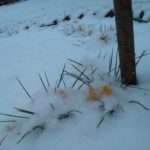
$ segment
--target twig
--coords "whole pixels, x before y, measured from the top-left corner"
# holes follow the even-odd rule
[[[33,101],[33,99],[29,93],[27,91],[21,82],[18,77],[16,77],[17,81],[18,81],[22,88],[30,99]]]

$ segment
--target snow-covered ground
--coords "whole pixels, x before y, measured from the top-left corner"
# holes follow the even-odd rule
[[[130,101],[137,101],[150,109],[150,68],[148,67],[150,62],[150,55],[143,57],[137,67],[138,85],[136,87],[120,88],[120,83],[116,81],[112,74],[108,76],[109,65],[112,49],[114,49],[113,64],[115,64],[116,51],[117,47],[116,38],[115,22],[114,18],[104,18],[105,14],[113,7],[113,0],[78,0],[74,1],[66,0],[29,0],[17,4],[0,7],[0,103],[0,113],[30,117],[21,119],[4,115],[0,115],[0,146],[0,150],[37,150],[48,149],[63,150],[76,149],[81,150],[85,149],[90,150],[97,150],[99,149],[106,150],[110,149],[115,150],[123,149],[122,150],[150,150],[150,112],[146,110],[138,104],[129,102]],[[141,23],[134,21],[134,28],[136,56],[139,56],[145,49],[149,54],[150,48],[149,40],[150,36],[150,23]],[[139,13],[143,10],[145,14],[142,20],[150,20],[150,2],[147,0],[133,0],[133,7],[134,17],[138,17]],[[80,75],[81,77],[87,83],[78,91],[78,87],[83,83],[79,80],[72,89],[75,79],[67,76],[68,72],[64,72],[64,79],[67,89],[61,81],[60,87],[55,89],[56,81],[59,85],[59,78],[65,63],[66,65],[65,70],[76,75]],[[33,99],[33,102],[23,90],[17,79],[21,81]],[[39,77],[40,74],[46,86],[47,92],[44,89]],[[106,116],[98,128],[96,128],[101,118],[107,113]],[[20,112],[13,108],[20,108],[31,112]],[[11,120],[16,122],[5,123],[1,122],[5,120]],[[46,72],[50,84],[49,88],[46,79],[45,72]],[[97,94],[91,95],[91,86]],[[82,64],[82,66],[76,63],[68,60],[69,59],[74,60]],[[69,21],[62,21],[67,16],[69,16]],[[75,69],[72,65],[76,66],[81,72]],[[116,110],[113,114],[109,114],[112,110]],[[85,70],[84,75],[80,73]],[[95,73],[91,74],[95,68]],[[87,74],[90,79],[87,79]]]

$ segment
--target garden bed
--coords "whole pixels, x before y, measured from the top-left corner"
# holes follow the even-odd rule
[[[18,3],[19,2],[26,1],[24,0],[0,0],[0,6],[11,4]]]

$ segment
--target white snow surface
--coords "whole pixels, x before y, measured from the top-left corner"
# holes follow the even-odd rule
[[[114,49],[113,60],[113,65],[115,64],[117,44],[116,39],[115,21],[114,18],[104,18],[105,14],[113,7],[113,0],[77,0],[73,1],[69,0],[28,0],[23,2],[0,7],[0,103],[0,113],[29,117],[27,118],[17,118],[4,115],[0,115],[0,150],[41,150],[45,149],[64,150],[76,149],[79,150],[110,150],[108,149],[117,150],[150,150],[150,111],[145,110],[143,107],[136,103],[129,103],[129,101],[135,101],[139,102],[150,109],[150,68],[148,67],[150,63],[150,55],[144,56],[137,67],[138,85],[130,87],[122,87],[119,81],[116,81],[113,72],[108,76],[109,64],[113,48]],[[148,54],[150,50],[149,38],[150,40],[150,23],[139,23],[134,21],[135,47],[137,58],[146,49]],[[135,18],[143,9],[145,13],[143,19],[150,20],[150,2],[147,0],[133,0],[133,12]],[[72,89],[73,84],[76,79],[67,76],[67,72],[64,72],[64,80],[66,87],[61,81],[60,88],[55,88],[59,81],[64,65],[65,64],[65,70],[76,75],[82,74],[71,65],[75,66],[82,72],[85,68],[85,75],[81,76],[86,83],[79,89],[77,88],[83,83],[79,80]],[[98,100],[90,100],[88,90],[91,88],[86,84],[90,81],[90,86],[97,90],[97,94]],[[100,91],[104,86],[108,86],[112,93],[110,94],[101,94]],[[31,96],[33,100],[31,100],[23,90],[16,77],[20,80]],[[27,110],[35,114],[19,112],[15,108]],[[40,74],[46,86],[47,92],[45,90],[39,78]],[[52,24],[55,19],[59,24],[52,26],[40,26]],[[63,21],[64,17],[68,15],[72,19],[68,21]],[[107,114],[101,124],[97,127],[98,123],[105,114]],[[48,87],[45,75],[45,71],[46,73],[51,87]],[[14,120],[17,122],[1,122],[5,120]],[[83,13],[83,19],[77,18]],[[80,64],[67,60],[69,59],[74,60]],[[108,114],[113,110],[114,114]],[[87,79],[86,75],[91,78]],[[106,35],[106,39],[102,38]],[[95,73],[91,74],[96,69]]]

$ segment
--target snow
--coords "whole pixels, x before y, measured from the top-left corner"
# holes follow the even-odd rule
[[[105,150],[111,149],[116,150],[120,149],[125,150],[149,150],[150,128],[149,129],[150,117],[150,113],[137,103],[131,103],[128,101],[137,101],[150,109],[150,104],[149,100],[150,94],[150,79],[149,75],[150,71],[149,65],[150,55],[143,57],[137,67],[138,85],[131,87],[121,87],[120,83],[114,78],[114,74],[108,75],[109,62],[113,48],[114,49],[113,60],[113,66],[115,63],[116,51],[117,47],[116,38],[115,22],[114,18],[104,18],[104,14],[114,7],[111,0],[92,1],[88,0],[77,1],[63,0],[52,1],[30,0],[17,4],[0,7],[0,89],[0,113],[24,116],[30,118],[15,118],[1,115],[0,120],[16,120],[16,122],[8,123],[0,123],[0,146],[0,150],[30,150],[48,148],[57,150],[72,149],[76,149],[81,150],[85,149],[89,150],[93,149],[96,150],[100,149]],[[136,56],[139,56],[146,49],[148,54],[150,47],[149,43],[150,33],[149,35],[150,28],[149,23],[142,23],[134,22],[135,44]],[[85,84],[79,91],[78,87],[82,84],[79,80],[76,85],[72,88],[75,78],[67,76],[67,72],[64,73],[64,79],[67,87],[66,89],[61,81],[60,88],[55,89],[56,82],[58,83],[65,63],[65,70],[76,75],[82,74],[71,65],[75,66],[82,72],[85,68],[85,73],[90,79],[82,75],[85,82],[92,81],[88,84],[94,88],[98,100],[90,99],[89,92],[90,87]],[[150,14],[149,9],[150,5],[149,1],[143,0],[144,1],[133,0],[133,7],[134,17],[137,17],[141,10],[145,10],[144,20],[150,20]],[[18,78],[31,96],[33,100],[31,100],[23,90],[16,78]],[[113,94],[102,93],[103,86],[108,86]],[[42,25],[46,25],[51,23],[57,18],[58,24],[54,26],[39,27]],[[39,78],[40,74],[46,86],[48,92],[46,92]],[[70,15],[71,21],[63,21],[64,15]],[[30,111],[30,113],[24,113],[17,111],[14,108]],[[45,75],[45,71],[47,75],[50,83],[50,87],[48,87]],[[101,124],[97,127],[98,124],[104,115],[106,115]],[[80,65],[67,59],[75,60],[83,65]],[[80,20],[78,16],[83,13],[84,17]],[[96,70],[95,74],[90,75],[94,68]],[[102,40],[105,35],[107,40]],[[21,139],[25,134],[29,134],[22,139]],[[4,141],[1,141],[5,137]]]

